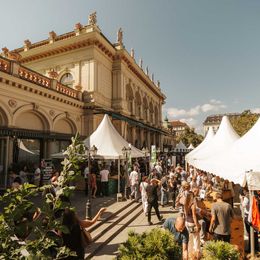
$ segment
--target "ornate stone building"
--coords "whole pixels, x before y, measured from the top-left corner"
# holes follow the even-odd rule
[[[9,164],[17,160],[17,142],[21,143],[27,157],[35,155],[37,163],[42,158],[48,158],[51,154],[59,151],[67,145],[70,137],[78,131],[83,136],[89,136],[97,127],[106,112],[110,115],[115,126],[122,136],[138,148],[149,147],[154,144],[162,148],[164,140],[169,140],[170,134],[162,129],[162,106],[165,101],[165,97],[160,88],[160,82],[155,83],[153,74],[149,75],[148,66],[144,72],[142,59],[137,65],[134,55],[134,50],[128,53],[123,44],[123,32],[121,28],[118,32],[116,44],[111,43],[102,33],[97,25],[96,14],[92,13],[89,17],[88,25],[76,24],[73,31],[62,35],[57,35],[52,31],[47,39],[33,44],[28,40],[24,40],[24,46],[13,51],[3,48],[2,59],[0,55],[0,88],[1,92],[0,105],[0,172],[6,172]],[[1,174],[0,186],[6,183],[6,174]]]

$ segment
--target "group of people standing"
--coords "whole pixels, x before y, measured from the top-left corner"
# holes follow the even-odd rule
[[[101,186],[100,191],[100,195],[103,196],[108,196],[109,194],[109,179],[110,173],[109,168],[104,162],[100,170],[98,166],[99,165],[94,164],[90,169],[90,171],[88,166],[85,167],[84,171],[84,175],[86,188],[85,189],[87,195],[89,191],[91,194],[92,198],[96,198],[96,194],[98,189],[97,182],[97,177],[100,177]],[[90,176],[90,187],[89,186],[88,179]],[[89,189],[89,187],[90,188],[90,192]]]
[[[152,225],[151,218],[151,210],[154,209],[159,221],[164,221],[159,210],[159,200],[162,207],[170,204],[173,212],[178,214],[177,219],[171,218],[166,220],[163,225],[164,227],[172,232],[174,236],[183,247],[183,251],[184,259],[188,259],[188,252],[198,259],[201,254],[201,247],[210,236],[214,239],[230,242],[231,228],[231,219],[234,218],[233,203],[233,199],[235,195],[233,183],[207,173],[196,170],[191,167],[186,171],[181,166],[164,168],[162,162],[158,162],[151,170],[150,174],[146,176],[141,175],[139,170],[138,163],[134,164],[133,169],[129,176],[129,180],[131,187],[131,198],[137,201],[141,200],[143,206],[143,210],[148,219],[148,225]],[[213,200],[211,211],[207,210],[203,203],[205,199]],[[229,190],[229,198],[228,203],[223,200],[223,192]]]

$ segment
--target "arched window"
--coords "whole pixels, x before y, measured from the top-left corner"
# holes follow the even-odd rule
[[[61,77],[60,81],[62,84],[72,88],[73,86],[74,81],[73,77],[71,73],[66,73]]]

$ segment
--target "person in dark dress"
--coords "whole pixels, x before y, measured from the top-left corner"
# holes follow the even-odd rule
[[[155,210],[155,212],[157,216],[159,221],[162,221],[163,219],[163,218],[160,214],[158,207],[158,195],[157,193],[158,189],[158,185],[160,184],[160,181],[156,179],[152,179],[148,182],[150,182],[147,188],[146,189],[147,194],[148,198],[148,209],[147,207],[148,223],[149,225],[153,225],[153,223],[151,221],[151,214],[152,206]]]

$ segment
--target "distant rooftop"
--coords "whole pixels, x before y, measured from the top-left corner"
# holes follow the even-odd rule
[[[221,121],[223,116],[228,116],[229,118],[229,119],[237,117],[238,117],[243,113],[226,113],[224,114],[216,114],[208,116],[203,123],[204,125],[211,124],[220,124]]]
[[[171,121],[170,124],[174,127],[190,127],[184,122],[182,122],[178,120],[174,120],[176,121]]]

